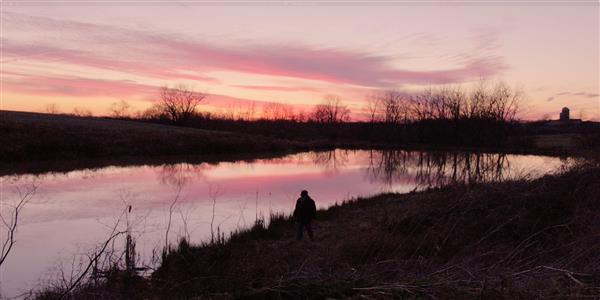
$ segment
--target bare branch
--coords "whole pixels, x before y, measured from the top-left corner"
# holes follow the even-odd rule
[[[188,121],[196,112],[197,106],[209,95],[206,93],[195,92],[192,88],[183,85],[178,85],[174,87],[163,87],[160,91],[159,107],[162,112],[169,117],[172,122],[178,124]]]
[[[31,200],[38,188],[38,184],[34,183],[24,192],[19,188],[16,188],[17,192],[19,195],[19,199],[16,204],[12,208],[11,217],[10,221],[5,219],[0,210],[0,218],[6,230],[5,239],[2,245],[0,253],[0,267],[8,256],[13,247],[16,242],[15,235],[18,225],[18,221],[20,213],[24,206]]]

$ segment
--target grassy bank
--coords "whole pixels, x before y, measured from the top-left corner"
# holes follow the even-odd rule
[[[267,226],[260,222],[250,229],[237,233],[226,239],[220,238],[211,243],[192,245],[183,241],[164,258],[159,268],[147,279],[116,272],[105,281],[86,283],[76,288],[71,298],[108,299],[184,299],[193,297],[223,299],[234,298],[357,298],[494,298],[512,299],[537,298],[600,298],[600,175],[600,165],[588,164],[558,174],[537,179],[474,185],[457,185],[409,194],[386,194],[367,199],[358,199],[318,212],[315,241],[295,242],[293,223],[286,217],[278,216]],[[50,299],[61,290],[47,290],[37,296]]]
[[[198,155],[232,153],[269,152],[302,149],[313,146],[309,143],[299,143],[287,140],[218,131],[206,130],[130,121],[124,121],[99,118],[2,111],[0,115],[0,161],[24,161],[58,159],[75,160],[73,159],[127,156],[134,157],[138,156],[181,155]]]
[[[347,124],[331,125],[346,129],[347,137],[326,134],[327,130],[319,125],[299,123],[286,124],[260,122],[241,124],[248,128],[256,127],[263,131],[240,131],[234,132],[174,126],[137,121],[116,120],[100,118],[4,111],[0,111],[0,166],[3,174],[19,173],[29,169],[39,173],[48,170],[69,170],[80,167],[99,167],[112,164],[125,165],[164,160],[202,161],[220,159],[232,154],[247,158],[262,157],[307,150],[324,150],[338,147],[360,149],[372,149],[399,148],[417,150],[458,150],[555,155],[580,155],[583,151],[597,147],[597,138],[581,137],[575,134],[556,134],[550,139],[545,136],[531,136],[531,140],[522,140],[502,146],[454,146],[396,141],[390,135],[387,142],[368,139],[371,135],[362,128],[370,124]],[[305,136],[298,137],[294,132],[303,132],[305,126],[314,126],[314,134],[309,138]],[[273,134],[271,130],[279,129],[290,134]],[[39,164],[47,160],[49,164]],[[27,162],[35,162],[31,167]]]

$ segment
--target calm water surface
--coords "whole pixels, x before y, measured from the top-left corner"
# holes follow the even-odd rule
[[[226,233],[251,225],[258,216],[267,218],[270,212],[290,213],[300,191],[307,188],[320,209],[353,197],[374,195],[383,192],[404,192],[452,182],[504,180],[522,176],[538,177],[557,169],[563,162],[557,158],[543,156],[401,151],[336,150],[325,152],[307,152],[278,158],[249,161],[191,164],[184,163],[155,166],[114,167],[78,170],[65,173],[28,174],[2,177],[2,214],[6,215],[21,193],[37,185],[37,190],[20,215],[16,244],[0,271],[2,296],[10,297],[57,279],[60,269],[69,274],[100,243],[108,237],[116,223],[121,231],[129,225],[137,242],[136,249],[140,257],[140,264],[151,265],[153,250],[161,249],[167,240],[173,242],[186,235],[192,242],[206,241],[211,235],[211,221],[214,228]],[[122,238],[115,241],[115,249],[122,249]],[[170,215],[171,223],[168,238],[165,234]],[[128,205],[132,212],[126,212]]]

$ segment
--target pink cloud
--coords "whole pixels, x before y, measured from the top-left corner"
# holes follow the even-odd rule
[[[501,58],[487,53],[483,56],[469,56],[457,67],[430,71],[404,70],[392,66],[392,58],[371,53],[331,48],[321,48],[304,46],[250,45],[242,47],[222,47],[173,35],[167,35],[102,25],[27,16],[6,12],[1,15],[11,25],[4,32],[25,28],[34,32],[45,31],[49,37],[56,30],[72,39],[66,41],[46,39],[42,42],[23,43],[7,38],[3,39],[5,56],[45,62],[52,61],[108,69],[112,69],[164,79],[192,79],[212,82],[216,79],[205,76],[192,77],[186,73],[180,72],[187,70],[202,74],[212,71],[232,71],[275,76],[292,77],[338,83],[375,87],[397,86],[407,84],[453,83],[483,76],[492,76],[506,68]]]
[[[263,107],[277,102],[267,101],[255,100],[229,96],[225,95],[215,94],[210,94],[202,104],[203,105],[218,108],[232,109],[233,108],[245,109],[249,108],[253,106],[257,111],[261,110]],[[290,104],[296,109],[307,111],[312,110],[312,105],[302,104]]]
[[[294,92],[321,92],[321,90],[315,88],[309,87],[300,87],[278,86],[273,86],[251,85],[232,85],[230,86],[234,87],[253,90],[275,91]]]
[[[555,94],[550,98],[553,98],[559,96],[563,96],[580,97],[595,98],[599,96],[599,94],[597,93],[590,93],[581,91],[577,92],[573,92],[565,91],[564,92],[560,92]]]
[[[139,61],[137,59],[114,59],[105,54],[94,52],[90,50],[66,49],[51,45],[42,45],[30,44],[3,39],[2,38],[4,57],[14,57],[3,60],[2,63],[21,60],[31,60],[45,62],[58,62],[101,69],[118,71],[141,75],[167,80],[188,79],[207,82],[218,82],[217,79],[208,76],[185,74],[174,68],[169,69],[156,62],[160,58],[150,59],[147,61]]]
[[[152,102],[158,99],[160,87],[142,84],[127,80],[113,80],[95,79],[67,76],[40,76],[11,71],[7,71],[2,74],[3,89],[8,92],[23,93],[38,96],[59,96],[78,97],[107,96],[126,99],[133,96],[140,96],[147,101]],[[252,107],[259,111],[264,106],[275,102],[247,99],[217,94],[210,94],[201,105],[217,108],[231,109],[233,108],[244,109]],[[308,105],[293,105],[301,109],[309,109]]]
[[[12,72],[10,77],[2,76],[3,87],[6,91],[10,91],[32,95],[47,96],[111,96],[118,97],[141,96],[148,96],[156,94],[157,88],[152,86],[145,85],[126,80],[112,80],[92,79],[66,76],[56,77],[29,75]]]

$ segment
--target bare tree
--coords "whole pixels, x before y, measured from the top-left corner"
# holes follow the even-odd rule
[[[402,93],[395,91],[389,91],[383,95],[380,99],[382,105],[384,121],[388,123],[398,124],[405,120],[408,113],[408,108],[406,100],[407,100]]]
[[[165,114],[166,114],[173,123],[181,123],[186,122],[189,118],[193,116],[196,111],[197,107],[208,95],[207,93],[196,92],[191,88],[184,85],[178,85],[174,87],[162,87],[160,93],[160,106]]]
[[[77,287],[81,284],[88,275],[91,270],[97,269],[97,265],[102,256],[106,256],[110,246],[117,237],[123,234],[127,234],[129,232],[127,230],[121,231],[118,230],[123,214],[125,214],[125,210],[122,215],[118,219],[111,231],[109,237],[101,244],[97,248],[92,254],[87,254],[89,262],[85,266],[76,276],[72,276],[68,281],[64,279],[64,283],[69,283],[62,287],[62,290],[60,294],[56,299],[61,299],[68,298],[69,293],[70,293]],[[126,209],[127,210],[131,209],[129,205]]]
[[[382,104],[381,100],[378,96],[374,95],[367,98],[366,107],[364,108],[367,114],[368,120],[371,123],[373,123],[381,121],[382,117],[381,116],[381,108]]]
[[[215,232],[214,228],[215,212],[217,199],[221,193],[221,189],[219,185],[215,186],[209,184],[209,197],[211,198],[212,202],[212,210],[210,226],[211,234],[211,243],[215,243]],[[217,234],[217,240],[219,237],[217,232]]]
[[[304,110],[302,109],[300,109],[294,116],[294,120],[298,122],[304,122],[308,121],[308,116]]]
[[[137,117],[141,119],[169,119],[169,116],[167,116],[161,104],[159,103],[155,103],[155,104],[143,111],[138,113]]]
[[[335,95],[326,95],[323,103],[316,106],[315,107],[312,114],[312,119],[317,122],[322,123],[339,123],[349,121],[350,117],[349,118],[350,111],[345,104],[344,106],[340,97]]]
[[[458,121],[462,116],[464,114],[464,110],[466,105],[467,98],[465,92],[458,86],[447,89],[447,100],[448,100],[446,104],[448,108],[450,114],[450,118],[454,120],[454,121]]]
[[[465,94],[460,87],[443,86],[436,88],[428,88],[413,96],[412,107],[412,112],[413,116],[417,121],[430,120],[458,120],[464,116],[464,111],[468,100]]]
[[[262,114],[262,118],[268,120],[290,120],[294,118],[293,106],[288,104],[276,103],[270,103],[263,106]]]
[[[75,107],[72,112],[72,115],[80,117],[89,117],[93,116],[92,112],[88,109],[83,108]]]
[[[460,86],[454,86],[429,87],[411,95],[394,91],[389,91],[382,93],[369,103],[367,108],[371,121],[378,116],[386,123],[402,123],[426,121],[451,121],[476,120],[502,122],[513,122],[519,109],[519,104],[523,98],[523,94],[520,89],[511,87],[502,82],[491,84],[488,80],[482,79],[471,86],[470,93],[466,93]]]
[[[164,250],[168,253],[170,249],[169,244],[169,235],[172,223],[172,217],[175,207],[180,199],[181,194],[182,190],[182,185],[178,185],[177,189],[176,194],[173,200],[170,204],[168,210],[169,212],[167,222],[167,226],[165,232],[165,246]]]
[[[519,108],[519,105],[523,97],[523,91],[517,88],[510,88],[505,82],[497,82],[492,89],[490,97],[491,98],[490,105],[490,115],[494,120],[508,122],[514,121]]]
[[[519,108],[519,104],[523,98],[523,94],[521,90],[516,88],[513,89],[503,82],[499,82],[492,84],[487,80],[482,79],[475,84],[466,102],[466,108],[465,117],[468,119],[491,120],[493,121],[508,122],[514,121]]]
[[[6,203],[1,203],[3,207],[8,207],[8,214],[4,215],[5,211],[0,206],[0,220],[4,228],[5,233],[2,235],[4,240],[2,243],[0,254],[0,266],[1,266],[9,254],[16,242],[15,234],[17,230],[20,213],[24,207],[33,197],[38,187],[34,182],[33,184],[24,191],[17,187],[17,192],[19,197],[15,204],[13,205]]]
[[[239,116],[239,119],[242,120],[248,120],[246,121],[254,120],[255,118],[256,110],[256,106],[255,102],[252,102],[252,104],[246,106],[244,111],[241,112]]]
[[[122,101],[112,103],[109,109],[110,116],[116,118],[124,118],[129,116],[131,107],[127,101],[124,100],[120,100]]]
[[[411,120],[412,111],[411,113],[412,105],[412,99],[408,94],[394,90],[380,93],[375,95],[370,99],[366,108],[371,122],[375,122],[380,121],[393,124],[405,123]]]
[[[46,104],[44,108],[44,111],[49,114],[60,114],[60,110],[58,105],[55,103],[48,103],[50,104]]]

